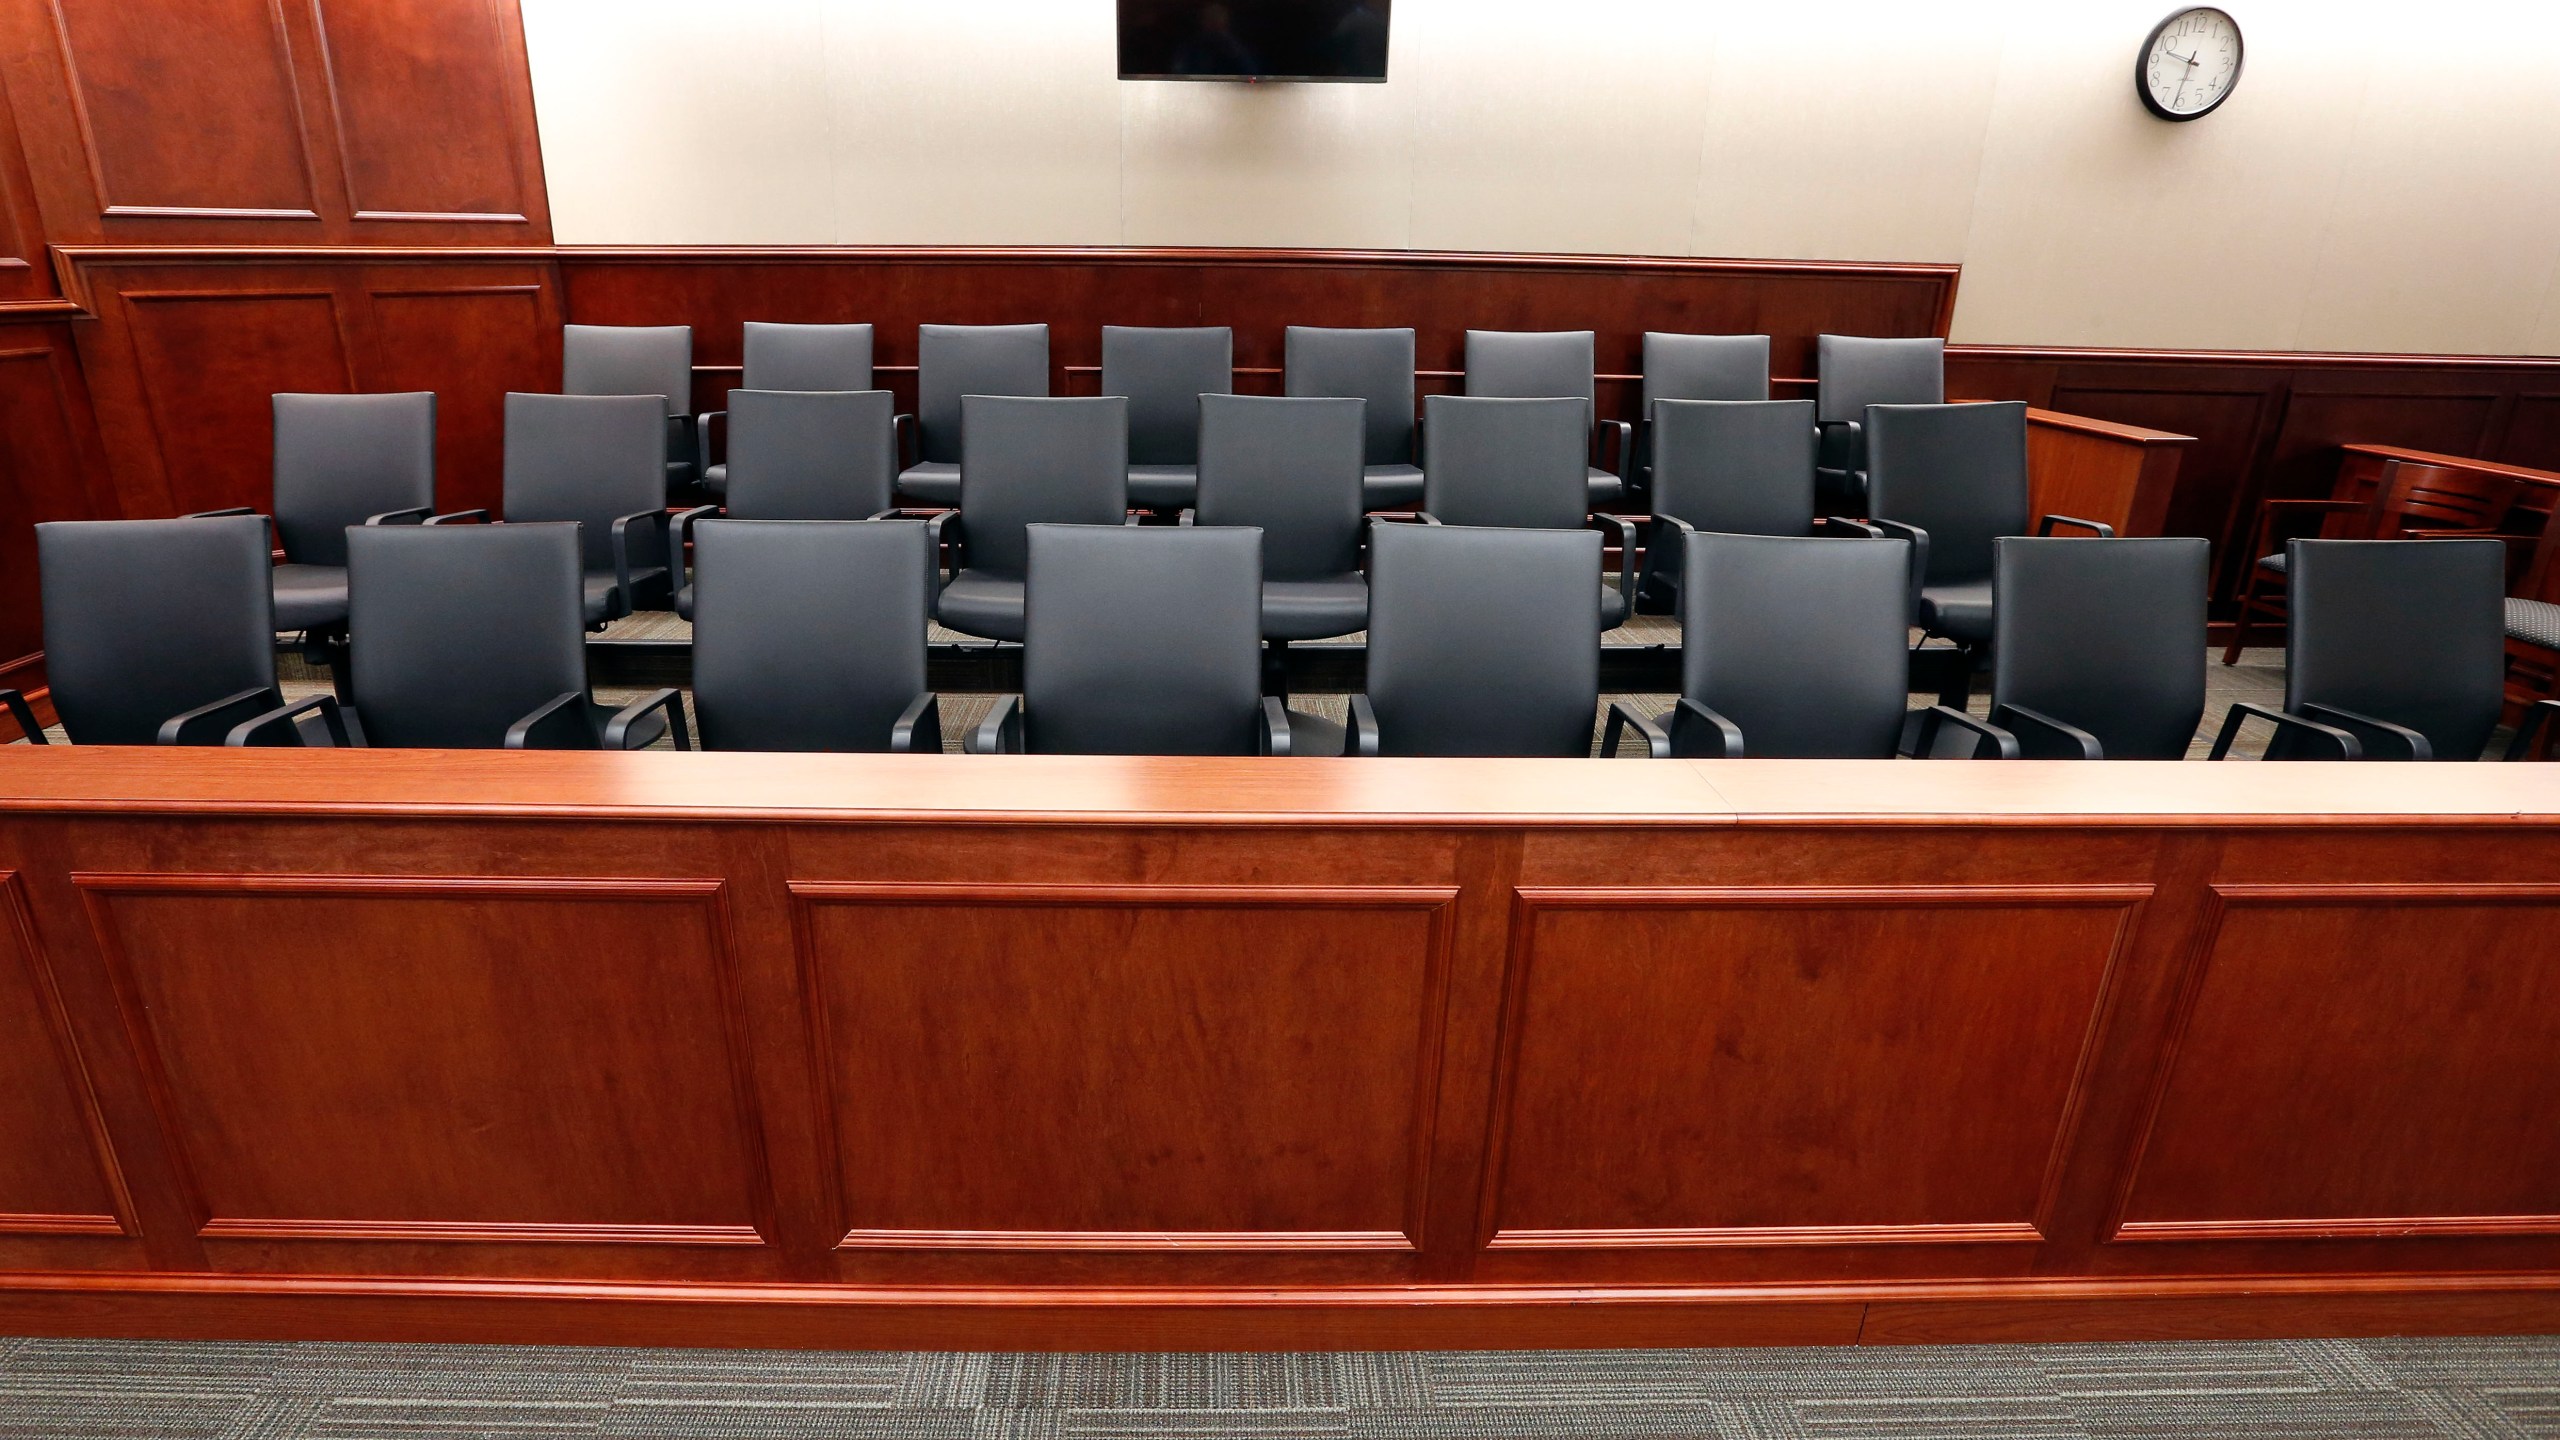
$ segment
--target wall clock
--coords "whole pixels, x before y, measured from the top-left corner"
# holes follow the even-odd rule
[[[2212,7],[2192,7],[2175,12],[2154,27],[2137,56],[2135,79],[2138,96],[2153,114],[2168,121],[2191,121],[2211,112],[2228,98],[2240,78],[2244,44],[2238,24],[2223,10]]]

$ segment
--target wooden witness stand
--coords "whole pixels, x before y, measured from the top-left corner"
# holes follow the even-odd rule
[[[877,1347],[1224,1348],[1874,1342],[2560,1329],[2560,771],[2538,767],[1380,761],[56,750],[0,752],[0,1333]]]

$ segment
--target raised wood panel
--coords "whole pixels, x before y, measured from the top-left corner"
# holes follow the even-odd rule
[[[1521,892],[1503,1029],[1501,1121],[1483,1227],[1492,1248],[2036,1243],[2109,972],[2142,887],[1647,890],[1635,888]]]
[[[772,1230],[771,1202],[720,881],[94,874],[77,877],[157,1113],[205,1238],[260,1241],[271,1258],[282,1243],[359,1241],[759,1247]]]
[[[321,40],[325,79],[342,155],[342,172],[354,221],[529,224],[526,178],[520,173],[518,140],[527,118],[516,113],[516,80],[523,68],[507,22],[515,7],[500,0],[308,0]]]
[[[850,1249],[1412,1251],[1418,1237],[1446,987],[1449,891],[1424,888],[903,886],[806,883],[794,885],[844,1240]]]
[[[2463,386],[2446,390],[2433,382],[2422,386],[2332,388],[2295,385],[2290,394],[2280,433],[2269,455],[2261,490],[2269,496],[2326,496],[2334,478],[2339,446],[2350,443],[2380,443],[2452,455],[2479,455],[2485,451],[2500,397],[2494,388]]]
[[[18,875],[0,870],[0,1132],[10,1139],[0,1150],[0,1236],[124,1235],[126,1230],[111,1150],[55,985],[38,947]]]
[[[2264,392],[2254,388],[2214,390],[2056,385],[2046,403],[2050,409],[2191,435],[2196,442],[2183,451],[2176,485],[2157,533],[2218,539],[2225,531],[2232,494],[2247,481],[2252,451],[2269,402]]]
[[[95,422],[66,326],[56,323],[0,326],[0,468],[0,668],[40,651],[42,634],[33,524],[51,520],[102,518],[98,492],[107,490],[96,440]],[[0,677],[0,684],[23,687],[42,683],[40,670]]]
[[[314,168],[306,146],[283,0],[158,0],[144,7],[115,0],[50,0],[86,164],[103,215],[214,220],[318,219]]]
[[[242,504],[263,508],[269,503],[273,451],[271,395],[281,391],[343,392],[355,388],[342,309],[334,288],[130,291],[121,295],[148,436],[109,434],[109,442],[148,443],[166,490],[164,504],[170,514]]]
[[[374,358],[365,379],[367,389],[386,392],[429,389],[437,394],[438,503],[443,509],[500,508],[506,392],[555,390],[559,373],[559,331],[548,288],[537,275],[523,282],[462,286],[432,283],[422,275],[405,282],[395,275],[385,288],[369,289]]]
[[[2560,1135],[2560,885],[2373,884],[2296,886],[2225,884],[2214,889],[2219,911],[2188,977],[2184,1023],[2163,1078],[2145,1146],[2127,1188],[2117,1241],[2258,1240],[2287,1238],[2560,1235],[2560,1148],[2519,1137]]]

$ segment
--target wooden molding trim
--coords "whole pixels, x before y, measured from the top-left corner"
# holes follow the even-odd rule
[[[210,1240],[391,1241],[405,1243],[677,1245],[686,1246],[764,1246],[771,1241],[755,1226],[711,1225],[624,1225],[432,1221],[356,1221],[321,1219],[216,1219],[207,1220],[198,1230],[199,1237]]]
[[[1945,352],[1950,363],[1969,360],[2039,363],[2100,363],[2306,367],[2440,368],[2449,369],[2560,369],[2560,356],[2501,356],[2497,355],[2219,350],[2192,350],[2128,347],[2047,347],[1950,343]]]
[[[1498,1230],[1484,1243],[1487,1250],[1677,1249],[1819,1246],[2038,1244],[2048,1237],[2035,1223],[1991,1222],[1975,1224],[1942,1224],[1707,1228]]]

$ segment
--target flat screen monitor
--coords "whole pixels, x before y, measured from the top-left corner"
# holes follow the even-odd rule
[[[1118,0],[1118,59],[1121,79],[1262,80],[1382,82],[1387,78],[1390,0]]]

